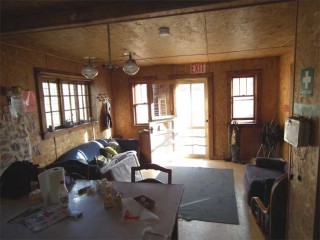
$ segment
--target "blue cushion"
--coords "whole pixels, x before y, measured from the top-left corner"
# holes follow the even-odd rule
[[[57,162],[61,162],[71,160],[78,160],[84,163],[83,159],[87,163],[95,159],[95,155],[96,156],[100,155],[100,149],[103,148],[103,145],[97,141],[90,141],[90,142],[83,144],[79,145],[79,146],[72,149],[60,156],[57,160]]]
[[[259,180],[263,182],[264,180],[268,178],[269,179],[271,178],[276,179],[282,175],[283,173],[283,172],[272,169],[265,168],[261,168],[251,164],[247,164],[245,168],[245,175],[249,184],[256,180]]]
[[[102,144],[104,146],[102,147],[107,147],[108,143],[109,142],[105,139],[97,139],[94,141],[96,141]]]
[[[275,170],[284,172],[285,171],[286,161],[283,160],[279,158],[269,158],[257,157],[256,160],[256,166],[262,168],[266,168]]]

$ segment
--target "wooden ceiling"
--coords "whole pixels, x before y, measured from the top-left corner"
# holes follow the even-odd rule
[[[102,16],[101,12],[90,10],[99,7],[101,11],[105,5],[98,6],[102,1],[39,1],[2,1],[2,24],[1,43],[22,47],[47,54],[79,61],[83,61],[84,56],[91,56],[101,59],[106,64],[108,60],[107,23],[111,30],[111,52],[113,64],[122,65],[127,59],[123,54],[125,50],[137,52],[135,58],[140,66],[167,64],[185,64],[195,62],[209,62],[272,56],[279,56],[293,50],[294,45],[296,5],[295,1],[275,2],[266,1],[257,5],[248,0],[245,5],[239,1],[229,1],[225,4],[218,0],[213,3],[203,2],[198,6],[186,5],[164,6],[157,6],[155,11],[145,6],[142,10],[137,7],[130,13],[128,6],[132,5],[133,1],[118,6],[117,11],[112,10],[112,14],[107,17]],[[169,27],[171,35],[167,37],[159,37],[159,27]],[[87,15],[81,14],[81,10],[86,9]],[[43,9],[52,9],[51,15]],[[40,10],[43,15],[38,15]],[[139,2],[140,6],[144,3]],[[47,17],[43,18],[44,13]]]

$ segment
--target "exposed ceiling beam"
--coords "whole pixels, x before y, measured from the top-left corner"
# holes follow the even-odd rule
[[[292,0],[236,0],[187,1],[173,1],[169,0],[155,1],[75,1],[67,0],[43,1],[37,0],[21,1],[17,1],[1,0],[1,35],[8,35],[25,32],[35,32],[47,30],[52,30],[109,23],[158,17],[192,13],[211,10],[215,10],[264,4],[277,2],[294,1]]]

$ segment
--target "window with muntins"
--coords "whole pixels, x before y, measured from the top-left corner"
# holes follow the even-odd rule
[[[231,77],[231,123],[235,121],[239,124],[252,124],[257,122],[257,78],[258,74],[232,74]]]
[[[148,100],[148,98],[147,83],[134,83],[132,88],[133,94],[133,104],[134,120],[134,124],[137,125],[148,124],[149,120]]]
[[[42,125],[41,126],[43,137],[47,139],[46,134],[50,132],[61,131],[61,130],[73,127],[77,127],[90,122],[91,118],[90,87],[90,82],[77,75],[68,75],[60,73],[41,70],[36,70],[37,74],[36,78],[37,84],[37,93],[40,105],[41,114],[40,116]]]

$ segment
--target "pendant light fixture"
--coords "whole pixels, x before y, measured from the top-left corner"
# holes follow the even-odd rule
[[[98,75],[98,71],[95,67],[92,61],[93,59],[94,61],[95,57],[85,57],[84,59],[88,60],[87,61],[87,62],[85,66],[82,70],[81,72],[83,76],[87,78],[88,79],[92,79]]]
[[[123,67],[123,71],[127,74],[130,75],[134,75],[139,71],[140,67],[137,65],[135,60],[133,58],[132,60],[132,55],[135,55],[135,52],[131,52],[129,51],[124,53],[125,56],[129,56],[129,60],[126,61]]]

